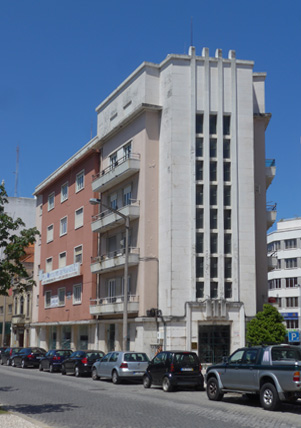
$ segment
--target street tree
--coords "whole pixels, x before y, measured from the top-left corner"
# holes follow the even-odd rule
[[[25,250],[29,245],[34,243],[39,232],[35,227],[26,229],[25,224],[21,218],[14,219],[5,212],[5,206],[8,202],[6,190],[3,181],[0,186],[0,295],[8,295],[8,291],[14,283],[18,290],[21,291],[26,288],[35,284],[35,283],[30,273],[26,271],[25,267],[22,263],[22,258],[26,255]]]
[[[277,344],[284,343],[286,334],[286,329],[283,323],[284,320],[282,316],[275,307],[269,304],[264,304],[263,311],[257,313],[254,319],[247,323],[246,343],[252,346],[264,344]]]

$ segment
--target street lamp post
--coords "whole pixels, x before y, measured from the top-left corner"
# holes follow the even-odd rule
[[[126,351],[127,349],[128,325],[128,270],[129,248],[129,217],[121,213],[115,209],[105,204],[98,198],[92,198],[88,201],[93,205],[97,205],[101,204],[105,208],[119,216],[125,220],[125,255],[124,278],[124,295],[123,316],[123,350]]]

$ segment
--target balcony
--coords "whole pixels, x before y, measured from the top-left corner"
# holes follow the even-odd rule
[[[92,192],[103,192],[112,187],[120,183],[126,179],[139,172],[140,168],[140,154],[131,154],[129,155],[117,160],[114,165],[111,165],[105,169],[95,176],[93,176],[92,187]]]
[[[17,314],[12,316],[12,324],[17,325],[26,323],[25,322],[25,314]]]
[[[266,167],[266,189],[269,187],[273,180],[276,174],[276,170],[275,159],[266,159],[265,163]]]
[[[109,210],[106,210],[92,217],[92,232],[99,232],[103,233],[120,225],[124,224],[124,219]],[[123,207],[119,211],[120,213],[128,217],[129,217],[130,221],[139,218],[140,212],[140,201],[131,200],[131,204]]]
[[[96,299],[90,299],[90,315],[103,315],[122,314],[124,306],[123,301],[124,303],[124,295],[121,296],[107,297]],[[136,295],[128,295],[127,313],[137,313],[139,309],[139,297]]]
[[[122,269],[125,265],[125,249],[121,249],[92,259],[91,268],[91,273],[101,273],[109,271],[113,271]],[[128,264],[129,267],[138,265],[139,261],[139,249],[137,248],[129,247]]]
[[[268,204],[266,208],[267,227],[267,230],[274,224],[276,220],[277,212],[276,210],[277,204]]]
[[[276,256],[272,255],[270,256],[268,256],[268,272],[269,272],[277,268],[278,260],[278,258]]]

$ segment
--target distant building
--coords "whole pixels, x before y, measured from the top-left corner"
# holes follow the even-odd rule
[[[277,223],[277,229],[269,234],[267,238],[268,246],[268,253],[271,263],[270,262],[271,269],[268,274],[269,286],[269,302],[276,306],[284,318],[288,331],[300,331],[300,323],[301,311],[300,307],[301,303],[301,218],[284,219]]]
[[[205,363],[217,360],[245,343],[245,321],[252,318],[267,300],[267,275],[266,230],[275,222],[276,211],[266,206],[266,190],[275,176],[275,163],[265,159],[265,131],[271,116],[265,112],[265,74],[253,72],[254,62],[236,59],[235,52],[230,50],[228,58],[223,58],[220,50],[211,58],[206,47],[199,57],[192,46],[188,55],[169,55],[161,64],[143,63],[97,107],[98,122],[97,136],[35,189],[41,217],[40,280],[39,317],[35,326],[37,342],[41,344],[78,347],[88,344],[104,351],[121,350],[123,343],[124,291],[127,286],[127,349],[144,350],[151,356],[159,344],[168,349],[194,349]],[[75,264],[78,247],[82,247],[82,262],[80,272],[73,267],[74,277],[64,277],[65,268]],[[126,261],[125,218],[129,221],[128,278],[124,281]],[[77,178],[83,170],[84,191],[77,193]],[[82,229],[76,227],[77,213],[83,207]],[[88,204],[91,197],[100,199],[99,209]]]

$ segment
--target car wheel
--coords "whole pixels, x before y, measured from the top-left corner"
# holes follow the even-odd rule
[[[209,379],[207,383],[207,395],[210,401],[211,400],[216,401],[220,401],[223,397],[224,394],[220,391],[218,384],[218,382],[216,378],[213,377]]]
[[[50,364],[49,367],[49,372],[52,373],[54,372],[53,364]]]
[[[151,382],[150,378],[146,375],[144,375],[143,380],[143,384],[144,388],[146,388],[147,389],[151,387]]]
[[[6,364],[8,366],[10,366],[10,360],[8,358]]]
[[[80,371],[78,366],[76,366],[74,370],[74,373],[76,377],[80,377]]]
[[[15,362],[13,358],[11,363],[12,367],[15,367]]]
[[[39,371],[43,371],[43,368],[41,362],[39,365]]]
[[[275,410],[279,407],[280,403],[280,399],[279,398],[278,393],[274,385],[270,383],[265,383],[262,387],[260,391],[260,400],[262,407],[266,410]]]
[[[22,369],[26,368],[25,360],[23,359],[22,358],[21,364],[21,368],[24,368]]]
[[[66,375],[66,372],[65,367],[66,366],[62,365],[61,370],[62,375]]]
[[[120,379],[116,370],[114,370],[112,374],[112,380],[113,384],[118,384],[120,383]]]
[[[162,383],[162,387],[164,392],[171,392],[173,388],[172,387],[170,380],[168,377],[164,377]]]
[[[99,379],[99,375],[98,377],[96,368],[93,368],[92,371],[92,378],[94,381]]]

